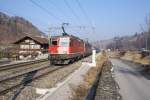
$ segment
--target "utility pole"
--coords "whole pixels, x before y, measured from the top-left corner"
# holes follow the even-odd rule
[[[51,39],[50,32],[51,32],[49,28],[48,35],[48,51],[51,44]],[[51,56],[49,52],[48,56],[48,60],[50,60]],[[50,63],[51,65],[51,62]]]
[[[51,43],[51,39],[50,32],[49,30],[48,37],[48,41],[50,43],[48,43],[50,47]]]
[[[145,49],[148,50],[148,48],[147,44],[148,40],[147,41],[148,38],[146,36],[145,41],[145,45],[146,45]]]

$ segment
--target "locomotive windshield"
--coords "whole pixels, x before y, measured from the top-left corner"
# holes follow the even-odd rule
[[[57,45],[57,41],[55,40],[56,41],[52,41],[52,45]]]
[[[69,38],[60,38],[60,42],[59,45],[62,46],[69,46]]]

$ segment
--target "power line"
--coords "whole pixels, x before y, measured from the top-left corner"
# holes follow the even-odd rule
[[[75,12],[71,7],[67,1],[68,0],[64,0],[64,1],[66,5],[69,9],[72,14],[74,15],[78,22],[80,22],[80,20],[76,13]]]
[[[62,22],[62,20],[51,12],[46,9],[39,4],[32,0],[30,0],[31,3],[38,7],[45,12],[54,18],[61,22]]]
[[[62,14],[60,15],[63,15],[68,23],[69,23],[73,20],[72,19],[69,15],[68,17],[68,13],[67,15],[66,12],[61,8],[59,7],[61,6],[59,6],[54,2],[51,0],[47,0],[50,4],[54,6],[57,10],[58,11]]]
[[[87,14],[83,7],[79,1],[80,0],[76,0],[77,3],[79,7],[83,13],[85,17],[86,18],[87,18],[90,25],[93,25],[91,20]]]
[[[92,22],[92,21],[88,15],[87,14],[83,7],[79,1],[80,0],[76,0],[76,1],[78,5],[85,17],[88,21],[91,26],[93,34],[94,32],[95,34],[95,27]]]
[[[62,14],[60,15],[64,15],[62,16],[66,17],[66,13],[61,9],[63,8],[58,7],[56,3],[55,3],[51,0],[47,0],[49,3],[50,4],[54,6],[57,10],[58,11]],[[68,15],[67,18],[68,20]]]

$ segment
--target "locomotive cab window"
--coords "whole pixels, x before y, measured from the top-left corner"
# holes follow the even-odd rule
[[[52,41],[52,45],[57,45],[57,41]]]
[[[60,38],[59,45],[59,46],[63,46],[66,47],[70,45],[70,41],[69,38]]]

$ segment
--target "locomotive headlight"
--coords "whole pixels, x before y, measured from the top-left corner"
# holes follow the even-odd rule
[[[63,51],[64,54],[67,54],[67,51]]]

